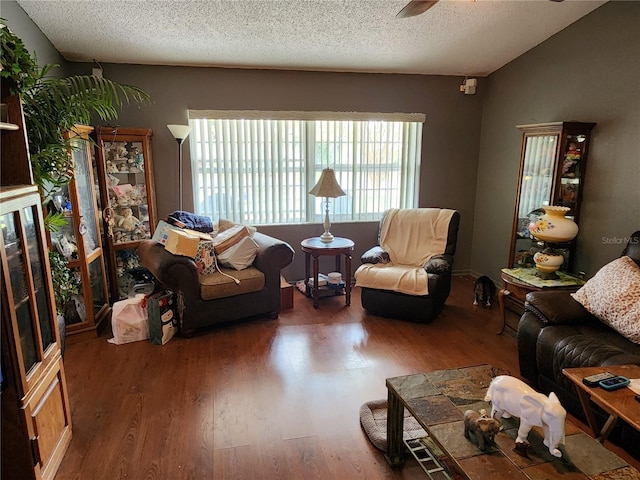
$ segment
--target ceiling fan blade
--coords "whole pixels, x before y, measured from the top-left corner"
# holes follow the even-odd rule
[[[438,0],[411,0],[402,10],[397,13],[396,18],[405,18],[419,15],[425,12],[430,8],[436,4]]]

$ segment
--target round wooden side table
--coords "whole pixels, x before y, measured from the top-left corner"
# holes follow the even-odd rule
[[[349,306],[351,298],[351,267],[352,255],[355,245],[353,241],[346,238],[336,237],[330,242],[322,242],[319,237],[307,238],[301,242],[301,247],[305,255],[305,291],[307,296],[313,298],[313,306],[317,309],[319,305],[319,256],[335,256],[335,272],[341,272],[344,283],[344,288],[346,300],[346,305]],[[313,258],[313,286],[310,287],[309,282],[311,270],[311,258]],[[341,257],[343,254],[345,258],[345,267],[343,272],[341,269]]]

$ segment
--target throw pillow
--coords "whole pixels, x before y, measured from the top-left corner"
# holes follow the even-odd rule
[[[601,268],[587,283],[576,292],[571,294],[574,299],[583,305],[585,309],[634,343],[640,344],[640,268],[629,256],[622,256]]]
[[[243,237],[241,240],[218,255],[217,259],[220,265],[237,270],[242,270],[251,266],[257,255],[258,247],[254,240],[249,237]]]
[[[380,263],[385,264],[390,262],[389,253],[385,251],[379,246],[377,246],[372,248],[366,252],[361,256],[361,262],[364,263],[376,264]]]

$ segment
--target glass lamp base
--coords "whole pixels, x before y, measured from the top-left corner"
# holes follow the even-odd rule
[[[537,268],[536,276],[544,280],[554,280],[559,278],[555,270],[553,271],[544,271]]]

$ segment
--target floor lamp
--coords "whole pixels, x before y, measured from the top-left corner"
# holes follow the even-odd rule
[[[183,211],[183,199],[182,166],[182,144],[188,136],[192,129],[192,127],[187,125],[167,125],[168,129],[169,129],[176,140],[178,144],[179,156],[179,210]]]

